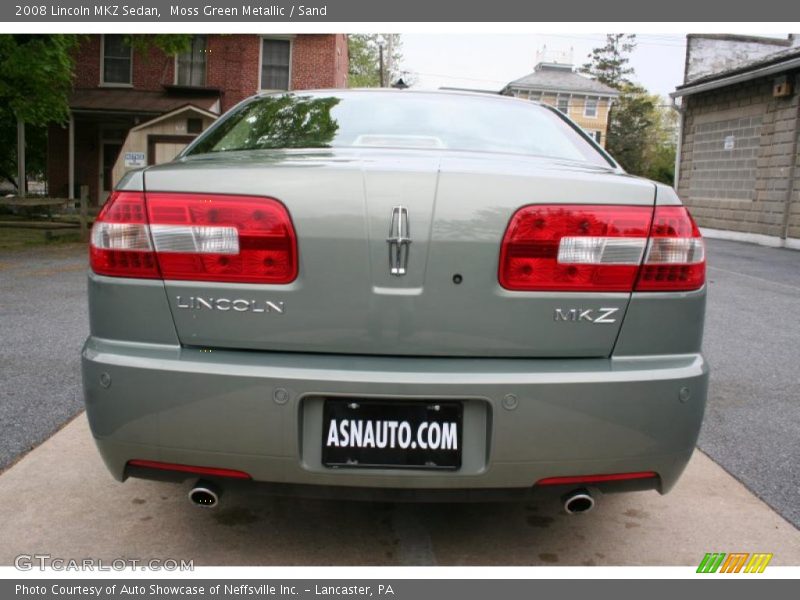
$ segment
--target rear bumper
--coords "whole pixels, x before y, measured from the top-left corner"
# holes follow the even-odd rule
[[[663,493],[673,486],[692,454],[704,412],[709,368],[700,354],[628,358],[559,360],[377,357],[199,350],[168,345],[124,343],[89,337],[83,351],[82,364],[87,414],[98,448],[112,475],[119,480],[138,473],[125,469],[129,460],[138,459],[241,470],[257,481],[276,485],[435,490],[529,489],[542,478],[576,475],[654,471],[660,476],[651,485]],[[329,469],[321,464],[322,408],[324,396],[351,396],[408,399],[456,399],[464,401],[462,468],[452,472],[373,469]]]

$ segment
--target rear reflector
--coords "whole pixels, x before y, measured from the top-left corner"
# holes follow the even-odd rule
[[[511,219],[502,243],[498,278],[504,288],[517,291],[587,291],[596,292],[675,291],[698,289],[703,285],[705,278],[704,247],[699,231],[683,206],[648,207],[593,205],[530,205],[518,210]]]
[[[631,473],[574,476],[554,477],[542,479],[536,482],[536,485],[540,485],[544,486],[553,485],[585,484],[644,479],[649,479],[658,477],[657,473],[653,472],[635,472]]]
[[[279,201],[269,198],[219,195],[164,193],[149,193],[120,192],[113,195],[99,216],[92,233],[91,262],[94,271],[103,275],[201,281],[283,284],[293,281],[297,275],[297,246],[295,232],[287,211]]]
[[[137,459],[133,459],[126,463],[130,466],[160,470],[183,472],[199,475],[223,477],[241,479],[251,479],[250,475],[241,471],[228,469],[209,467],[195,466]]]

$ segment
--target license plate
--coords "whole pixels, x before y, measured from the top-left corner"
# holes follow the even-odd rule
[[[461,467],[462,429],[462,403],[452,401],[392,401],[349,399],[325,399],[323,413],[322,463],[330,467],[367,467],[456,470]]]

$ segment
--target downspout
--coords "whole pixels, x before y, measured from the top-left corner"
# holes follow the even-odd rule
[[[676,111],[678,115],[678,131],[679,133],[677,142],[674,169],[674,175],[673,186],[676,192],[677,192],[680,179],[680,167],[684,133],[683,129],[684,123],[684,114],[685,110],[683,106],[677,102],[677,98],[672,98],[672,109]]]
[[[783,219],[782,238],[785,243],[788,238],[788,234],[790,225],[790,218],[791,206],[795,188],[795,181],[796,167],[798,160],[798,137],[800,137],[800,90],[796,90],[800,84],[800,76],[795,77],[795,93],[797,100],[797,109],[795,119],[791,155],[793,159],[789,167],[785,205]]]

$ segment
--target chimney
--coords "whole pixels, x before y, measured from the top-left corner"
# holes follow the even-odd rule
[[[546,45],[543,45],[540,50],[536,50],[534,70],[538,70],[542,65],[546,65],[551,68],[572,69],[573,65],[574,48],[570,47],[569,51],[548,50]]]

